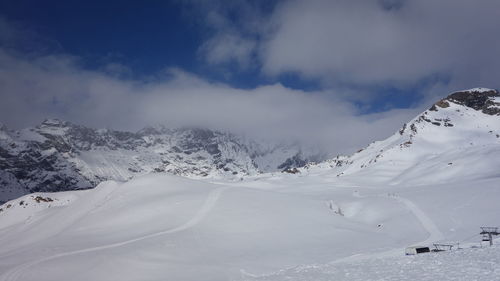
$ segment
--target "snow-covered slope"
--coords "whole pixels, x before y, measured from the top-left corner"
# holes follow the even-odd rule
[[[290,281],[300,280],[329,281],[333,280],[338,281],[396,280],[445,281],[456,281],[461,280],[465,281],[476,280],[487,281],[500,280],[500,271],[498,267],[500,263],[500,246],[495,246],[491,248],[471,248],[448,252],[406,257],[400,257],[366,260],[354,262],[302,266],[263,276],[245,276],[246,281],[279,281],[283,280]]]
[[[9,131],[5,126],[0,127],[0,202],[31,192],[46,191],[59,191],[91,188],[105,180],[125,181],[135,176],[150,173],[167,173],[196,178],[217,178],[234,179],[269,171],[281,170],[295,165],[304,163],[314,155],[305,155],[298,145],[275,145],[259,143],[227,133],[201,129],[168,129],[163,127],[147,128],[135,133],[106,130],[97,130],[57,120],[46,120],[39,126],[18,131]],[[298,158],[299,162],[289,160]]]
[[[28,195],[6,203],[0,215],[1,247],[0,254],[0,280],[63,280],[69,278],[73,280],[164,280],[167,276],[172,280],[219,280],[239,277],[240,268],[260,272],[313,261],[326,262],[332,257],[332,249],[336,249],[334,256],[348,255],[353,251],[360,251],[374,243],[377,247],[390,246],[392,239],[382,230],[373,225],[348,219],[332,211],[324,201],[303,196],[224,185],[217,185],[166,175],[149,175],[134,179],[126,183],[104,182],[94,189],[61,193]],[[408,223],[408,230],[414,230],[413,239],[419,239],[426,234]],[[348,247],[337,248],[339,241],[348,241],[354,239],[361,241]],[[402,217],[409,222],[416,220],[410,215],[401,212],[401,217],[394,220],[403,222]],[[46,201],[35,202],[40,197]],[[114,271],[110,267],[122,269]]]
[[[368,269],[374,269],[372,258],[404,257],[404,247],[411,245],[430,245],[434,242],[480,242],[479,226],[494,225],[499,221],[500,207],[497,203],[500,193],[498,186],[499,178],[468,181],[462,177],[450,184],[421,186],[375,186],[367,178],[363,186],[312,176],[283,175],[278,185],[272,179],[216,184],[159,174],[137,177],[126,183],[104,182],[92,190],[32,194],[10,201],[0,207],[0,280],[77,280],[239,280],[254,276],[270,275],[280,280],[280,275],[272,273],[298,266],[311,268],[334,262],[345,262],[348,270],[365,263]],[[367,264],[360,260],[371,260]]]
[[[374,144],[350,157],[341,157],[299,169],[298,173],[271,173],[245,176],[242,181],[231,181],[223,177],[210,179],[212,183],[160,173],[138,176],[127,182],[106,181],[89,190],[29,194],[5,203],[0,208],[0,281],[27,280],[208,280],[364,280],[368,278],[390,280],[454,280],[459,277],[468,281],[478,274],[477,280],[497,280],[499,275],[497,247],[490,250],[469,248],[481,244],[480,227],[500,225],[499,155],[497,91],[478,89],[452,94],[410,122],[389,139]],[[435,242],[460,244],[467,249],[451,253],[435,253],[419,257],[404,257],[404,248],[413,245],[431,246]],[[33,139],[39,136],[26,134]]]
[[[392,136],[385,140],[372,143],[368,147],[349,157],[342,157],[314,165],[309,165],[302,170],[306,172],[329,171],[341,177],[370,177],[371,181],[395,184],[421,184],[446,182],[460,176],[465,176],[469,179],[500,176],[500,118],[500,96],[499,91],[481,88],[476,88],[469,90],[453,93],[430,108],[406,124]]]

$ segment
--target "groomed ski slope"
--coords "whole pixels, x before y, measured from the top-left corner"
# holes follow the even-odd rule
[[[52,256],[45,257],[16,267],[3,274],[1,280],[18,280],[24,271],[31,267],[38,264],[52,260],[80,254],[95,252],[124,246],[130,244],[162,235],[169,234],[185,230],[198,224],[208,213],[213,207],[225,187],[219,187],[219,188],[212,190],[203,204],[196,214],[189,220],[185,223],[177,227],[163,231],[158,232],[128,240],[120,242],[105,245],[56,254]]]
[[[125,183],[105,182],[94,190],[37,195],[53,197],[54,201],[37,203],[29,195],[9,202],[12,206],[0,213],[0,280],[240,280],[255,276],[270,276],[285,269],[300,266],[355,263],[376,259],[407,259],[403,254],[406,246],[437,241],[459,241],[477,233],[481,225],[497,223],[500,210],[495,198],[500,198],[497,178],[477,181],[425,186],[374,186],[367,183],[339,181],[335,176],[314,177],[283,174],[278,181],[275,177],[230,184],[214,184],[171,176],[148,175]]]

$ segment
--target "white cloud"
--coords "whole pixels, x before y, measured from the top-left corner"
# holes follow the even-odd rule
[[[206,41],[200,48],[200,52],[208,63],[213,64],[221,64],[228,63],[235,61],[242,67],[246,69],[249,67],[254,55],[256,47],[256,41],[246,39],[236,34],[219,34]]]
[[[258,15],[250,22],[259,22],[260,29],[231,29],[230,34],[246,46],[256,46],[257,57],[263,73],[273,77],[291,71],[307,78],[319,79],[329,86],[334,86],[339,83],[361,85],[373,85],[388,84],[400,87],[412,86],[433,75],[439,75],[449,79],[447,90],[479,86],[500,87],[500,38],[497,31],[500,24],[500,2],[495,0],[382,0],[378,1],[322,0],[288,0],[278,4],[269,17],[253,12]],[[208,61],[214,63],[233,61],[247,63],[242,57],[242,44],[226,44],[224,51],[217,52],[216,58]],[[223,30],[233,22],[219,20],[216,29]],[[210,40],[222,43],[223,31]]]
[[[168,69],[152,78],[131,80],[130,70],[126,66],[108,61],[101,69],[92,71],[84,69],[79,65],[80,58],[64,54],[43,55],[12,51],[7,44],[12,40],[0,37],[0,106],[0,121],[14,128],[33,125],[48,117],[54,117],[98,128],[106,127],[128,130],[136,130],[148,125],[163,124],[174,127],[183,126],[200,126],[243,133],[250,136],[298,140],[318,144],[340,153],[352,152],[374,140],[385,138],[423,109],[393,110],[375,114],[361,115],[357,106],[352,103],[352,96],[367,97],[366,93],[351,89],[330,87],[325,90],[308,92],[288,88],[278,83],[247,89],[238,89],[225,84],[212,82],[178,69]],[[264,72],[274,75],[289,71],[296,71],[307,77],[314,77],[329,81],[341,78],[359,83],[387,80],[409,81],[437,69],[448,69],[458,78],[470,73],[471,81],[489,81],[497,74],[493,68],[496,58],[489,60],[496,38],[480,43],[486,51],[469,58],[461,45],[452,54],[462,54],[463,60],[451,55],[442,59],[438,55],[427,57],[429,61],[417,50],[431,43],[415,45],[423,35],[410,40],[401,34],[409,29],[405,25],[399,26],[393,22],[417,21],[419,13],[428,13],[422,8],[405,6],[389,12],[367,2],[337,1],[291,1],[278,5],[269,22],[262,23],[260,14],[245,5],[249,27],[229,27],[224,17],[216,13],[210,18],[219,31],[204,46],[202,52],[211,63],[237,62],[243,65],[255,63],[255,58],[260,57]],[[424,105],[433,102],[436,95],[442,96],[448,92],[450,84],[435,84],[430,90]],[[474,33],[475,28],[470,27],[471,41],[465,46],[476,46],[480,36]],[[451,47],[435,36],[434,46]],[[415,56],[412,63],[405,57],[406,51]],[[19,31],[14,30],[9,36],[18,38]],[[401,46],[410,46],[412,53],[408,50],[401,52]],[[362,19],[351,19],[353,13],[358,13]],[[10,28],[0,21],[0,28]]]
[[[401,8],[396,10],[386,10],[375,1],[338,1],[315,0],[311,1],[290,1],[274,16],[279,28],[271,39],[265,43],[263,55],[263,70],[273,75],[285,71],[296,71],[304,75],[324,78],[333,77],[340,80],[362,83],[377,83],[391,81],[414,82],[430,74],[449,72],[457,76],[467,67],[472,67],[469,71],[483,71],[483,67],[491,70],[500,64],[498,47],[500,42],[495,26],[500,24],[499,14],[500,6],[499,1],[443,1],[413,0],[405,1]]]
[[[241,0],[227,1],[217,0],[213,1],[195,0],[184,1],[192,9],[198,11],[198,16],[202,26],[207,26],[212,32],[211,36],[199,47],[199,54],[203,60],[212,65],[222,65],[234,63],[242,69],[257,68],[256,59],[258,43],[257,38],[265,31],[267,24],[262,12],[259,8],[263,2]]]
[[[372,140],[385,138],[415,114],[409,111],[396,111],[368,116],[360,116],[352,104],[335,98],[330,91],[306,92],[290,89],[278,84],[263,86],[248,90],[236,89],[224,84],[208,82],[201,78],[177,69],[169,69],[164,76],[151,81],[123,79],[103,72],[82,70],[74,57],[55,55],[29,59],[0,50],[0,120],[11,127],[18,128],[36,124],[48,116],[99,128],[106,127],[130,130],[136,130],[146,125],[165,124],[172,127],[185,126],[200,126],[246,134],[252,137],[262,137],[303,141],[321,144],[336,152],[348,152],[365,145]]]

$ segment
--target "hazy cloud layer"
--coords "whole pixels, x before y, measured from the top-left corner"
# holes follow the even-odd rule
[[[166,70],[164,74],[147,81],[124,80],[103,72],[83,70],[79,67],[77,58],[61,55],[52,55],[29,59],[0,50],[0,120],[13,129],[34,125],[47,117],[58,118],[98,128],[108,127],[129,130],[137,130],[148,125],[163,124],[174,127],[183,126],[202,126],[245,134],[249,136],[280,139],[295,139],[323,145],[337,152],[349,152],[364,145],[373,140],[385,138],[416,113],[405,110],[359,116],[356,108],[348,102],[333,98],[333,93],[328,91],[316,92],[305,92],[286,88],[279,84],[264,86],[249,90],[235,89],[223,84],[211,83],[193,75],[177,69]]]

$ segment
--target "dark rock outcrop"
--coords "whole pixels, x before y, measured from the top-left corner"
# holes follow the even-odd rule
[[[490,115],[500,115],[500,101],[494,99],[500,97],[500,92],[497,90],[476,90],[472,90],[455,92],[449,95],[449,96],[433,105],[429,110],[433,111],[437,111],[438,107],[445,108],[449,107],[449,101],[457,104],[466,106]]]

